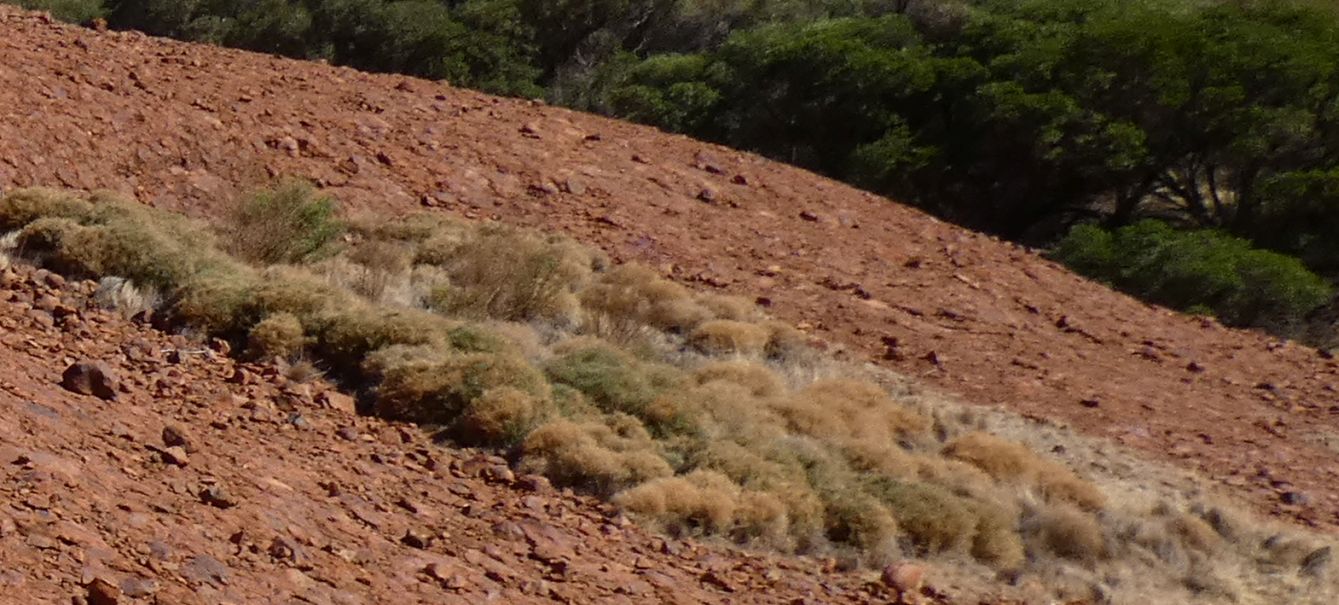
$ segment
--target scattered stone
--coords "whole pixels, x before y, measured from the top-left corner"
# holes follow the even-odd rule
[[[552,491],[552,485],[548,478],[541,475],[532,474],[528,474],[520,477],[517,481],[517,486],[524,490],[535,493],[547,493]]]
[[[567,193],[575,195],[583,195],[587,192],[587,188],[584,182],[579,179],[573,177],[569,177],[560,184],[560,189]]]
[[[226,585],[232,572],[227,565],[208,555],[197,555],[181,567],[181,575],[189,581],[202,584]]]
[[[817,222],[821,219],[816,213],[806,210],[799,213],[799,217],[803,220],[809,222]]]
[[[211,350],[221,356],[226,357],[231,353],[231,346],[228,341],[220,338],[211,338],[208,345]]]
[[[509,466],[505,464],[494,464],[485,469],[481,476],[490,481],[498,483],[511,484],[515,479],[514,473]]]
[[[226,380],[228,383],[240,385],[249,385],[255,383],[255,379],[251,372],[241,367],[235,367]]]
[[[1315,576],[1321,574],[1330,563],[1333,557],[1332,547],[1325,546],[1311,552],[1302,560],[1300,568],[1304,574]]]
[[[68,282],[64,277],[56,273],[43,269],[37,271],[35,277],[46,286],[53,289],[61,289],[65,288]]]
[[[720,175],[724,173],[724,170],[720,168],[719,163],[714,157],[709,154],[702,152],[698,152],[695,156],[693,166],[711,174]]]
[[[309,569],[311,565],[305,551],[299,543],[291,538],[283,536],[278,536],[272,541],[268,549],[268,554],[275,560],[299,569]]]
[[[223,509],[232,508],[239,503],[223,485],[214,485],[203,490],[200,495],[203,502],[212,506]]]
[[[123,590],[118,586],[100,577],[92,580],[86,585],[88,605],[117,605],[122,602]]]
[[[48,294],[40,296],[35,302],[34,305],[35,308],[48,313],[53,313],[57,307],[61,306],[61,302],[59,298]]]
[[[716,572],[712,571],[706,571],[700,577],[701,582],[708,585],[728,593],[733,593],[736,589],[732,583]]]
[[[171,557],[172,553],[171,547],[164,542],[158,540],[154,540],[147,543],[147,547],[151,556],[159,560],[164,561],[168,560]]]
[[[436,581],[443,587],[452,590],[461,590],[468,587],[469,583],[464,574],[458,567],[445,561],[439,561],[428,564],[424,569],[424,573]]]
[[[420,549],[426,549],[432,544],[432,535],[424,531],[410,528],[405,534],[400,541],[409,547]]]
[[[61,385],[68,390],[79,394],[90,395],[106,400],[113,400],[117,399],[120,381],[113,370],[106,364],[97,361],[85,360],[71,364],[63,374]]]
[[[311,424],[301,413],[294,412],[289,415],[288,423],[298,430],[306,430],[311,428]]]
[[[126,597],[133,598],[142,598],[154,595],[159,589],[158,583],[153,579],[138,577],[132,577],[124,580],[120,583],[120,589]]]
[[[165,446],[170,447],[178,447],[182,449],[187,453],[193,453],[197,451],[194,441],[183,427],[176,425],[166,425],[162,432],[162,440]]]
[[[1280,499],[1284,504],[1302,506],[1307,504],[1310,500],[1310,499],[1306,493],[1298,491],[1286,491],[1280,495]]]
[[[328,409],[331,409],[352,415],[356,413],[356,404],[354,398],[348,395],[332,390],[327,390],[318,394],[315,399],[316,403]]]
[[[530,520],[526,520],[517,524],[527,541],[531,546],[531,555],[535,558],[550,564],[571,560],[575,558],[575,551],[572,539],[568,537],[554,527]]]
[[[164,462],[170,464],[180,467],[185,467],[189,465],[189,458],[185,448],[178,446],[164,448],[159,451],[161,457]]]
[[[205,601],[194,591],[177,585],[169,584],[165,588],[154,595],[153,605],[204,605]]]

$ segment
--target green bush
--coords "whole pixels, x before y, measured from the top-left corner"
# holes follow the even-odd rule
[[[318,259],[329,254],[345,227],[336,217],[336,204],[332,198],[320,194],[307,183],[295,180],[282,183],[276,188],[254,192],[241,200],[229,215],[225,230],[228,251],[237,256],[258,264],[299,263]]]
[[[90,23],[93,19],[106,15],[102,0],[13,0],[17,5],[27,9],[51,12],[52,16],[63,21],[80,24]]]
[[[556,358],[546,366],[546,372],[552,381],[575,388],[588,397],[593,404],[607,412],[623,412],[639,416],[656,396],[658,391],[645,373],[641,371],[636,360],[626,354],[611,347],[592,346],[581,348]]]
[[[1274,252],[1253,248],[1248,241],[1211,230],[1179,231],[1162,222],[1147,220],[1110,232],[1088,224],[1076,227],[1056,247],[1051,256],[1082,274],[1108,283],[1142,299],[1185,311],[1208,309],[1230,325],[1281,329],[1301,321],[1306,314],[1329,301],[1333,289],[1297,259]]]
[[[247,354],[256,359],[266,359],[275,357],[292,358],[300,353],[305,343],[305,337],[303,327],[297,316],[286,312],[278,312],[267,317],[255,325],[249,332]]]
[[[381,376],[376,407],[378,414],[386,417],[430,425],[450,427],[485,393],[495,389],[510,388],[544,400],[549,398],[549,385],[540,372],[523,359],[513,355],[480,353],[454,354],[428,350],[404,351],[396,346],[375,354],[369,361]]]
[[[888,506],[903,531],[921,552],[936,553],[965,548],[972,540],[977,530],[979,519],[972,509],[960,498],[944,488],[932,484],[904,482],[880,477],[871,481],[870,490],[877,498]]]

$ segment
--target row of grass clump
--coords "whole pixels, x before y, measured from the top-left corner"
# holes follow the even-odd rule
[[[333,203],[302,184],[291,183],[246,197],[216,228],[104,194],[85,195],[38,189],[16,191],[0,199],[0,233],[10,233],[15,254],[58,272],[114,284],[125,313],[154,312],[163,324],[229,340],[241,354],[258,359],[308,359],[359,396],[366,413],[422,425],[448,440],[501,450],[521,469],[606,498],[659,529],[679,535],[706,535],[788,552],[833,554],[853,564],[879,565],[904,556],[933,556],[1017,575],[1071,567],[1098,572],[1113,560],[1141,561],[1139,569],[1164,569],[1170,562],[1213,557],[1229,530],[1212,524],[1214,511],[1163,510],[1143,537],[1123,536],[1105,495],[1091,482],[1020,444],[983,432],[971,415],[897,398],[879,384],[817,355],[795,329],[767,318],[745,300],[692,292],[639,265],[612,265],[602,255],[564,238],[488,223],[468,223],[430,214],[379,220],[338,219]]]

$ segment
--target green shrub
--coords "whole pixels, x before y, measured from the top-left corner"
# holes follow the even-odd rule
[[[1105,281],[1114,281],[1116,268],[1121,261],[1117,253],[1115,237],[1112,232],[1091,224],[1081,224],[1072,228],[1068,235],[1059,242],[1051,255],[1076,272]]]
[[[891,510],[903,532],[922,553],[937,553],[962,549],[970,544],[976,534],[979,518],[962,499],[942,487],[924,483],[907,482],[884,478],[871,480],[870,491]]]
[[[874,565],[887,564],[900,552],[898,541],[900,525],[898,519],[886,504],[863,492],[854,491],[829,494],[825,499],[825,532],[828,539],[835,543],[856,545],[863,555],[872,557]]]
[[[84,275],[98,274],[99,259],[92,256],[97,251],[93,241],[97,236],[97,232],[70,219],[61,217],[44,217],[35,220],[19,230],[16,240],[16,250],[22,255],[33,258],[51,269],[65,274]]]
[[[41,190],[19,192],[0,203],[0,221],[30,220],[20,231],[17,242],[18,252],[37,258],[55,270],[85,277],[118,276],[166,291],[207,269],[229,270],[234,263],[211,248],[212,240],[198,228],[166,213],[149,213],[134,204],[95,196],[94,203],[68,196],[64,199],[51,199]]]
[[[86,24],[96,18],[104,16],[106,12],[102,0],[13,0],[13,2],[24,8],[51,12],[52,16],[63,21],[79,24]]]
[[[1248,241],[1211,230],[1179,231],[1158,221],[1145,221],[1110,232],[1088,225],[1076,227],[1058,245],[1051,255],[1077,271],[1144,299],[1180,310],[1209,309],[1226,323],[1238,326],[1284,328],[1301,320],[1305,315],[1328,301],[1333,289],[1320,277],[1309,271],[1298,259],[1251,247]]]
[[[551,381],[572,387],[584,394],[600,409],[610,412],[623,412],[639,416],[659,393],[646,374],[640,370],[637,360],[628,355],[609,346],[592,345],[578,349],[556,357],[546,365],[545,370]]]
[[[467,404],[453,427],[452,435],[464,443],[507,447],[517,444],[540,422],[549,410],[547,401],[528,392],[507,385],[487,390]]]
[[[231,211],[224,228],[229,252],[257,264],[298,263],[315,260],[329,254],[345,227],[336,217],[336,205],[333,198],[319,194],[313,187],[302,181],[290,180],[273,189],[257,191],[241,199]]]
[[[647,267],[637,265],[625,264],[604,273],[591,285],[583,289],[578,296],[595,333],[609,338],[626,340],[648,327],[683,334],[712,317],[711,312],[695,300],[691,292],[683,286],[663,278]]]
[[[436,426],[451,427],[466,408],[490,390],[507,387],[544,399],[549,398],[549,387],[542,374],[524,360],[513,355],[477,353],[462,354],[444,353],[434,350],[421,350],[421,354],[408,354],[400,347],[391,347],[374,354],[368,363],[380,376],[376,409],[380,416]]]
[[[653,444],[645,433],[614,431],[608,424],[599,422],[575,422],[559,418],[532,431],[521,445],[521,469],[542,473],[559,485],[581,486],[607,496],[625,488],[659,478],[673,476],[673,470],[656,452]]]
[[[447,323],[443,318],[424,311],[409,309],[388,310],[360,306],[338,311],[319,319],[313,328],[316,338],[313,349],[336,371],[358,375],[366,357],[376,351],[394,345],[421,345],[444,342]]]
[[[574,293],[590,275],[591,255],[565,238],[540,236],[534,233],[508,227],[486,226],[459,244],[440,244],[434,240],[423,245],[446,245],[450,251],[436,249],[420,250],[417,257],[434,259],[449,273],[451,285],[432,294],[431,307],[448,314],[516,321],[536,319],[562,320],[574,316],[577,303]]]
[[[58,218],[70,219],[77,222],[86,219],[94,213],[94,205],[87,200],[65,192],[42,188],[19,189],[7,194],[0,201],[0,231],[8,232],[20,229],[41,218],[53,219]]]
[[[280,312],[269,316],[258,323],[249,331],[247,353],[254,359],[265,359],[275,357],[292,358],[301,352],[305,344],[305,336],[302,324],[296,315],[285,312]]]

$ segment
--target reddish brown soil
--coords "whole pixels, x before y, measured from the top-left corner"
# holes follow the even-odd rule
[[[889,366],[974,401],[1056,419],[1208,473],[1267,511],[1326,528],[1339,525],[1339,467],[1329,443],[1339,443],[1339,366],[1314,350],[1166,312],[1082,280],[1030,251],[938,222],[914,210],[784,165],[649,129],[522,101],[503,100],[438,84],[124,34],[87,32],[0,8],[0,186],[42,185],[119,189],[153,205],[201,214],[217,211],[235,183],[258,183],[274,175],[303,175],[328,188],[354,209],[399,212],[424,208],[564,230],[621,258],[649,262],[687,283],[765,298],[773,313]]]
[[[325,385],[289,383],[272,367],[241,366],[215,352],[122,320],[86,304],[91,282],[52,288],[48,272],[0,270],[0,498],[0,604],[56,603],[193,605],[306,603],[320,605],[443,603],[865,603],[892,598],[865,574],[825,573],[819,561],[756,555],[654,536],[588,499],[557,491],[533,477],[513,477],[502,460],[435,446],[413,427],[391,425],[324,405]],[[86,359],[105,363],[121,381],[114,401],[68,392],[59,385],[69,364]],[[188,441],[180,452],[169,450],[164,428],[172,426]]]

